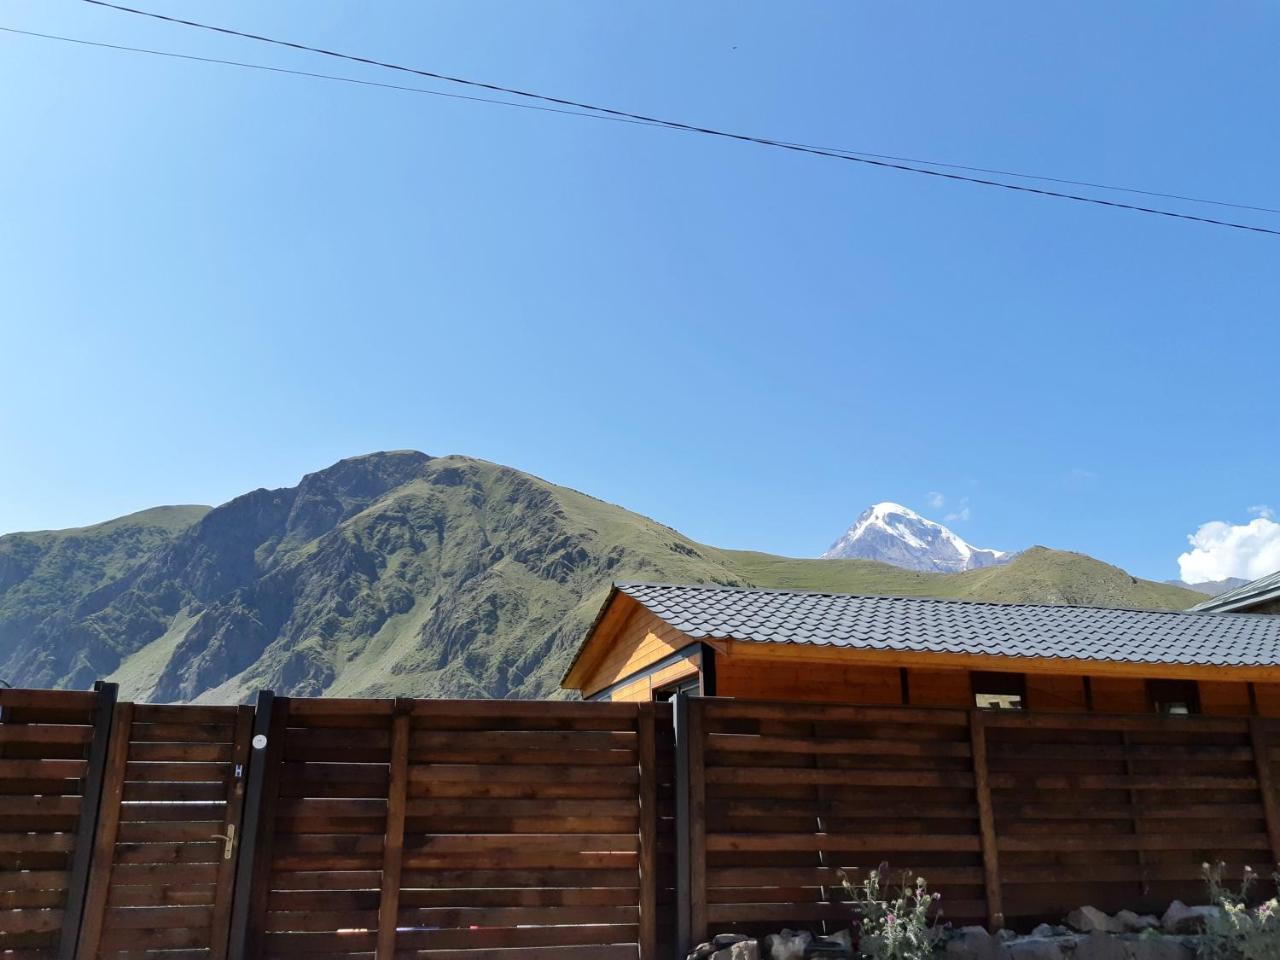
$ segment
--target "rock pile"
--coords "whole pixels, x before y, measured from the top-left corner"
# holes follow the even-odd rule
[[[830,936],[815,937],[808,931],[784,930],[759,940],[739,934],[721,934],[695,948],[688,956],[688,960],[806,960],[810,958],[853,958],[853,936],[849,929]]]
[[[1206,920],[1221,909],[1214,906],[1189,906],[1175,899],[1160,918],[1124,910],[1112,915],[1091,906],[1083,906],[1067,915],[1064,925],[1041,924],[1025,936],[1004,929],[993,935],[981,927],[966,927],[939,935],[937,952],[946,955],[938,960],[1195,960],[1198,937]],[[721,934],[692,950],[687,960],[814,960],[818,958],[853,958],[854,935],[848,930],[826,937],[815,937],[807,931],[784,930],[758,940],[741,934]]]
[[[1209,906],[1190,907],[1175,900],[1161,918],[1122,910],[1113,916],[1088,905],[1068,913],[1065,926],[1041,925],[1024,937],[1003,929],[994,935],[979,927],[967,927],[950,933],[945,944],[946,960],[1195,960],[1199,932],[1203,930],[1205,919],[1221,908]]]

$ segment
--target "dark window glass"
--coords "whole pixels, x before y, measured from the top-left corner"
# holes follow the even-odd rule
[[[1180,680],[1148,680],[1147,685],[1147,694],[1149,705],[1154,712],[1170,716],[1198,714],[1200,710],[1198,687],[1196,681]]]
[[[677,693],[682,692],[693,695],[699,694],[701,690],[701,678],[698,673],[653,690],[652,698],[656,702],[666,702],[671,700]]]
[[[971,674],[974,703],[979,709],[1006,710],[1021,710],[1026,708],[1026,687],[1024,674],[978,671]]]

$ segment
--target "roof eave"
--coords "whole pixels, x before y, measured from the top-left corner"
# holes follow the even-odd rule
[[[609,592],[584,636],[571,662],[561,678],[559,686],[563,689],[580,690],[582,677],[574,676],[581,663],[583,656],[591,644],[597,630],[620,591],[617,582],[611,583]]]

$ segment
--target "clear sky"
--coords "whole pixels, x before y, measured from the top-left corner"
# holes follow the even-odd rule
[[[704,542],[804,556],[819,554],[869,502],[894,499],[947,522],[976,544],[1014,550],[1035,543],[1088,552],[1146,577],[1174,577],[1189,534],[1216,519],[1246,552],[1196,567],[1211,573],[1280,549],[1280,527],[1249,508],[1280,507],[1280,238],[1120,212],[641,127],[86,48],[0,33],[0,531],[81,525],[164,502],[219,502],[258,486],[283,486],[342,457],[389,447],[470,454],[521,468],[648,514]],[[913,4],[828,3],[336,2],[329,0],[137,0],[137,5],[435,70],[787,140],[1105,182],[1277,207],[1280,5],[1264,2]],[[76,0],[5,0],[0,25],[400,83],[411,78],[100,10]],[[1280,216],[1204,207],[1197,211],[1280,228]]]

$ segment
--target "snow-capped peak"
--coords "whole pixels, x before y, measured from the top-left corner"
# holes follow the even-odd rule
[[[903,505],[887,501],[875,504],[862,513],[841,538],[822,554],[822,559],[871,559],[915,570],[938,572],[955,572],[1007,562],[1011,555],[1003,551],[974,547],[943,525],[923,517]]]

